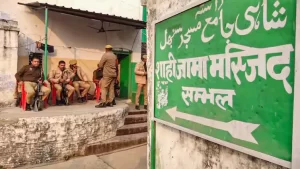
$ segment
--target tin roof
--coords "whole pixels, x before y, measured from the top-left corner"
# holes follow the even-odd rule
[[[20,3],[20,2],[17,4],[27,6],[31,8],[37,9],[42,8],[48,8],[48,10],[61,13],[67,14],[80,17],[97,20],[125,25],[130,26],[132,26],[138,29],[145,29],[146,27],[146,22],[143,21],[130,18],[113,15],[106,14],[93,12],[92,11],[77,9],[75,9],[71,7],[59,6],[51,4],[45,3],[36,2],[28,3]]]

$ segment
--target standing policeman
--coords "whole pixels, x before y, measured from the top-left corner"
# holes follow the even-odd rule
[[[105,48],[105,53],[102,57],[99,64],[99,68],[102,69],[103,69],[103,76],[101,84],[101,99],[100,104],[95,106],[97,108],[103,108],[107,106],[108,106],[112,107],[114,98],[115,97],[114,90],[115,81],[117,77],[117,64],[116,66],[117,61],[117,57],[112,51],[112,46],[110,45],[106,45]],[[108,100],[107,97],[107,91],[109,94]]]

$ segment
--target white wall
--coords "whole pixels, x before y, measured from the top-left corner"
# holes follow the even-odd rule
[[[114,15],[131,18],[141,20],[142,18],[142,8],[140,2],[140,0],[84,0],[86,1],[80,0],[21,0],[19,1],[28,2],[38,2],[42,3],[55,4],[60,6],[71,7],[76,9],[80,9],[98,12],[107,14]]]
[[[156,136],[156,169],[280,169],[284,168],[265,161],[239,152],[197,137],[157,123],[155,132]],[[153,55],[152,50],[154,48],[153,39],[154,34],[153,30],[153,22],[184,7],[188,4],[197,1],[195,0],[150,0],[147,5],[148,9],[147,28],[148,42],[147,40],[148,52],[148,71],[152,73],[154,66],[152,59]],[[149,119],[153,114],[154,104],[151,100],[149,103]],[[148,96],[150,101],[154,92],[150,85],[149,85],[148,90],[149,95]],[[152,84],[152,74],[148,74],[149,83]],[[151,136],[148,137],[148,150],[150,150],[150,144]],[[148,159],[150,159],[150,151],[148,151]],[[151,133],[151,128],[149,124],[149,133]],[[148,167],[150,169],[150,161]]]
[[[16,65],[18,58],[17,52],[18,42],[18,35],[17,22],[11,21],[6,22],[0,20],[0,108],[8,106],[13,104],[14,100],[13,94],[15,90],[15,86],[16,82],[14,75],[16,73],[17,69],[17,63]]]

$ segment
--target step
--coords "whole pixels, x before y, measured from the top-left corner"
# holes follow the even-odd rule
[[[147,110],[129,110],[128,115],[134,115],[143,114],[147,114]]]
[[[147,142],[147,134],[146,132],[144,133],[133,134],[129,135],[117,136],[108,140],[98,143],[90,145],[87,145],[87,147],[85,149],[84,155],[88,155],[99,154],[105,153],[132,146],[142,144]]]
[[[124,135],[135,134],[145,132],[147,132],[147,123],[136,123],[138,124],[133,124],[125,125],[117,130],[117,136]]]
[[[125,123],[124,123],[125,125],[130,124],[144,123],[147,122],[147,114],[140,114],[136,115],[128,115],[125,119]]]

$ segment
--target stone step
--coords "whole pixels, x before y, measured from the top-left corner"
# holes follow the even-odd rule
[[[127,135],[117,136],[108,140],[98,143],[90,145],[88,145],[85,149],[84,155],[102,154],[105,153],[132,146],[142,144],[147,142],[147,133],[145,132],[146,133],[142,133]]]
[[[128,115],[134,115],[143,114],[147,114],[147,110],[129,110]]]
[[[135,124],[125,125],[117,130],[117,136],[124,135],[135,134],[145,132],[147,132],[147,123],[139,123]]]
[[[136,115],[128,115],[125,119],[125,123],[124,123],[125,125],[132,124],[143,123],[147,122],[147,114],[140,114]]]

